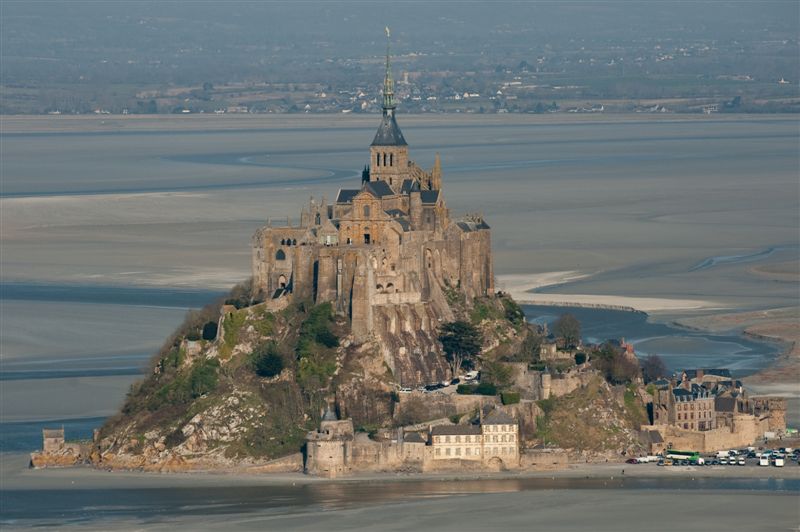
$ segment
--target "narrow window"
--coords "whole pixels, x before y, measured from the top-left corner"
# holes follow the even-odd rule
[[[369,218],[370,216],[370,207],[369,205],[365,205],[363,209],[363,212],[364,218]]]
[[[386,166],[387,162],[387,160],[386,153],[383,153],[383,166]]]
[[[379,153],[377,154],[376,155],[376,166],[380,166],[380,153]]]
[[[393,153],[390,153],[389,166],[393,166]]]
[[[364,236],[364,244],[370,244],[370,235],[369,233],[365,233]]]

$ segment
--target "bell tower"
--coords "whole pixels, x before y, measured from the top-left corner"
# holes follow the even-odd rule
[[[400,189],[403,181],[408,175],[408,146],[398,125],[395,118],[396,103],[394,99],[394,84],[391,71],[390,55],[389,28],[386,28],[387,44],[385,71],[382,98],[382,117],[380,126],[370,147],[370,168],[369,177],[370,181],[385,181],[396,194]]]

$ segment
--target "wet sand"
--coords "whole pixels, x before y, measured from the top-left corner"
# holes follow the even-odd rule
[[[525,473],[393,475],[377,474],[328,480],[296,474],[274,475],[220,474],[151,474],[131,472],[108,472],[84,468],[25,470],[25,456],[2,454],[2,495],[23,503],[40,490],[45,490],[53,500],[70,508],[59,516],[34,514],[2,527],[63,525],[71,523],[90,530],[114,529],[165,530],[178,526],[201,530],[228,529],[355,530],[445,529],[450,530],[624,530],[645,528],[649,530],[791,530],[798,522],[800,467],[770,468],[748,467],[658,467],[654,465],[600,464],[575,466],[567,470]],[[168,507],[153,504],[160,497]],[[108,502],[94,498],[101,492]]]

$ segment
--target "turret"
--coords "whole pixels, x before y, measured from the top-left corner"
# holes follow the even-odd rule
[[[439,153],[437,152],[435,155],[435,159],[434,166],[431,173],[431,184],[430,188],[433,190],[441,190],[441,162]]]

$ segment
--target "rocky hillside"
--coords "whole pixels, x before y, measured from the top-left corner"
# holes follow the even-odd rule
[[[155,357],[146,378],[132,387],[119,414],[110,419],[103,428],[96,459],[111,466],[142,467],[176,462],[227,465],[262,462],[300,451],[307,431],[318,426],[322,408],[333,400],[340,415],[352,418],[357,429],[391,426],[399,381],[384,357],[384,340],[379,333],[367,342],[355,344],[346,319],[335,314],[330,304],[311,305],[308,301],[296,301],[279,311],[269,311],[264,303],[252,305],[242,295],[247,289],[234,293],[226,306],[216,305],[192,314]],[[481,330],[486,353],[517,352],[534,329],[526,324],[518,306],[508,298],[497,296],[468,302],[451,293],[450,310],[454,318],[467,320]],[[407,358],[406,367],[422,367],[414,361],[415,351],[394,353],[395,359]],[[424,355],[442,357],[440,344]],[[429,382],[434,382],[441,370],[437,370]],[[446,360],[439,365],[447,369]]]
[[[584,387],[578,389],[567,395],[537,402],[544,413],[537,421],[537,436],[542,443],[567,449],[576,459],[592,461],[608,459],[619,459],[622,453],[632,456],[637,456],[646,451],[641,445],[638,432],[640,425],[647,423],[646,407],[641,394],[645,392],[635,385],[621,386],[612,386],[598,375]]]

